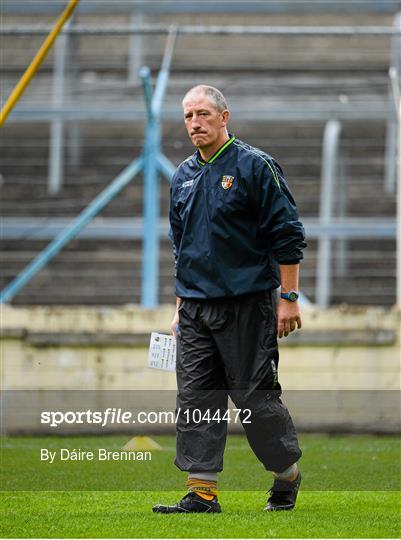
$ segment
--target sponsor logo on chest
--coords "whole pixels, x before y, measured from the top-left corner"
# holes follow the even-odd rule
[[[183,183],[181,187],[184,188],[191,187],[194,183],[194,179],[190,179],[192,180],[188,180],[184,182]]]

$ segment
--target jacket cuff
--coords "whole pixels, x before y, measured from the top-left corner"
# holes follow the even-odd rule
[[[283,261],[277,261],[279,265],[292,265],[299,264],[301,260],[301,259],[298,258],[298,259],[287,260]]]

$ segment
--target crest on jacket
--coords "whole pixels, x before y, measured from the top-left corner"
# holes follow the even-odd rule
[[[230,188],[231,188],[232,185],[234,180],[234,177],[229,175],[224,175],[222,178],[221,184],[224,189],[226,190]]]

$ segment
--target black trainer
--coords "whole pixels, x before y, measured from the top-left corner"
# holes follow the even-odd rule
[[[221,513],[221,508],[216,495],[211,501],[209,501],[204,499],[194,492],[189,492],[177,503],[171,506],[159,504],[157,504],[152,508],[153,512],[166,514],[171,513]]]
[[[269,490],[270,496],[264,509],[264,511],[272,511],[291,510],[294,508],[301,480],[301,473],[299,473],[295,481],[288,481],[279,479],[275,479],[274,483],[271,489]]]

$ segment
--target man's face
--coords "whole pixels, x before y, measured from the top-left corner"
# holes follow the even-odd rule
[[[199,148],[205,148],[213,145],[218,142],[225,130],[229,115],[228,111],[218,112],[214,107],[209,99],[202,93],[189,94],[183,101],[184,117],[185,124],[189,135],[194,145]]]

